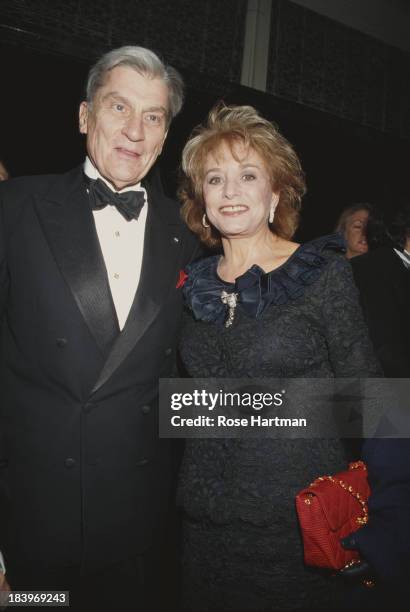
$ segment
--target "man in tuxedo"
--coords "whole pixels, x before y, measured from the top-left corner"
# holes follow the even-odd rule
[[[369,499],[369,523],[345,539],[344,547],[358,550],[365,562],[347,570],[351,577],[367,578],[371,575],[377,582],[370,590],[358,583],[352,591],[348,607],[354,608],[373,607],[377,609],[389,606],[397,612],[407,610],[410,591],[408,581],[410,569],[410,524],[408,519],[410,510],[410,439],[397,437],[400,433],[387,420],[381,422],[377,437],[366,439],[363,444],[362,456],[368,466],[371,495]],[[352,268],[372,343],[386,377],[393,378],[410,378],[410,208],[407,204],[396,216],[388,230],[381,219],[371,213],[367,227],[367,239],[370,249],[368,253],[351,259]]]
[[[387,229],[382,220],[370,215],[368,227],[368,239],[370,250],[367,254],[352,259],[352,267],[355,281],[359,291],[360,299],[374,349],[386,376],[392,378],[410,378],[410,209],[409,204],[398,212]]]
[[[79,131],[87,136],[86,164],[65,174],[14,179],[1,185],[0,249],[1,375],[0,444],[0,544],[11,589],[71,589],[72,604],[80,609],[158,609],[153,582],[175,474],[171,441],[158,439],[158,378],[172,375],[182,306],[179,272],[194,256],[197,244],[180,220],[177,204],[163,195],[154,165],[162,149],[170,122],[182,106],[183,84],[179,74],[147,49],[127,46],[106,53],[89,72],[86,101],[80,104]],[[0,584],[7,585],[2,574]]]

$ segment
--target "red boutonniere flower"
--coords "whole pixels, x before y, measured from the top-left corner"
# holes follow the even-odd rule
[[[180,270],[179,274],[179,278],[177,283],[176,286],[177,289],[182,288],[188,276],[184,270]]]

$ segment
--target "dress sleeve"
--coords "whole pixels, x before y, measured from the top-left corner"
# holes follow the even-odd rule
[[[335,377],[379,377],[382,372],[374,353],[359,301],[358,292],[354,282],[349,262],[342,255],[334,255],[327,266],[324,293],[322,303],[323,324],[325,328],[325,334],[328,347],[330,361]]]

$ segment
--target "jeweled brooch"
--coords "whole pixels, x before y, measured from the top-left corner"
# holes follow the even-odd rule
[[[223,290],[221,294],[221,298],[222,302],[228,306],[228,316],[224,324],[226,328],[230,327],[233,322],[235,314],[235,310],[238,302],[238,293],[229,293]]]

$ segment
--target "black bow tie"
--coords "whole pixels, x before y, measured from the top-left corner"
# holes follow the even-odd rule
[[[109,205],[115,206],[120,214],[128,221],[138,218],[145,201],[145,194],[141,191],[128,191],[121,193],[114,192],[100,179],[87,181],[91,204],[93,210],[100,210]]]

